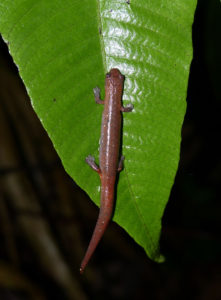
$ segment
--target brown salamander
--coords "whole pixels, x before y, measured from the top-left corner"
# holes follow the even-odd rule
[[[112,215],[113,209],[115,184],[117,172],[122,171],[124,157],[122,155],[119,161],[121,133],[121,112],[131,112],[134,106],[130,105],[124,107],[122,105],[122,98],[124,82],[124,77],[118,69],[115,68],[110,70],[110,72],[106,74],[105,87],[105,99],[103,102],[100,98],[100,90],[97,86],[94,90],[95,102],[100,104],[104,104],[104,109],[102,117],[101,136],[99,154],[99,162],[100,166],[96,165],[94,157],[90,155],[86,158],[86,162],[100,175],[101,185],[101,202],[99,215],[92,237],[85,255],[82,261],[80,269],[80,273],[82,273],[95,250],[107,227]]]

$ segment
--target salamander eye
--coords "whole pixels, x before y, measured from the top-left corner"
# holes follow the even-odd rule
[[[106,75],[106,78],[110,78],[111,76],[110,72],[109,74],[108,72]]]
[[[122,74],[120,74],[120,78],[123,80],[125,80],[125,76]]]

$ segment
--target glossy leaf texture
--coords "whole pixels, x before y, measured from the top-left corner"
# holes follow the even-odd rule
[[[102,107],[94,103],[93,88],[99,85],[104,95],[104,83],[105,73],[116,66],[126,77],[123,99],[124,104],[133,103],[134,107],[133,113],[124,113],[122,151],[125,157],[124,169],[119,177],[114,218],[145,250],[151,259],[160,261],[158,246],[161,228],[161,219],[172,187],[178,164],[181,138],[181,129],[186,107],[186,95],[189,69],[192,57],[192,26],[196,0],[176,0],[172,1],[158,0],[113,0],[105,1],[85,0],[45,1],[27,0],[2,0],[0,4],[0,31],[4,39],[8,43],[10,52],[19,69],[20,75],[24,82],[35,110],[53,142],[66,170],[79,186],[86,191],[94,202],[99,204],[99,177],[85,162],[85,157],[89,154],[94,155],[98,162],[98,150]]]

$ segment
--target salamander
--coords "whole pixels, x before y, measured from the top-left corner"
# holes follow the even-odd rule
[[[94,94],[96,103],[100,104],[104,104],[104,108],[102,117],[101,133],[99,155],[99,166],[95,163],[95,159],[90,155],[85,159],[89,166],[99,174],[101,182],[101,195],[99,216],[90,242],[85,255],[82,261],[80,269],[81,274],[84,270],[96,248],[106,229],[112,216],[114,201],[114,193],[117,173],[121,171],[123,167],[124,155],[119,159],[120,152],[121,130],[122,117],[120,112],[131,112],[133,109],[133,105],[129,105],[125,107],[122,106],[122,97],[125,78],[118,69],[114,68],[106,74],[105,85],[105,98],[103,102],[100,98],[100,90],[98,87],[94,88]]]

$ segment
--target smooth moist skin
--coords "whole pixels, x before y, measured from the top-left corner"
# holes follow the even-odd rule
[[[110,70],[110,72],[106,74],[105,87],[105,99],[103,102],[100,98],[100,90],[97,86],[94,90],[95,102],[100,104],[104,104],[104,109],[102,118],[99,161],[100,167],[97,166],[93,157],[89,155],[86,159],[86,162],[100,175],[101,185],[101,201],[100,210],[97,222],[89,245],[80,267],[80,273],[82,273],[95,250],[107,227],[112,215],[113,209],[115,184],[117,172],[121,172],[124,158],[123,156],[119,159],[121,132],[121,112],[131,112],[133,108],[132,104],[125,107],[122,106],[122,98],[124,81],[124,77],[118,69],[115,68]]]

